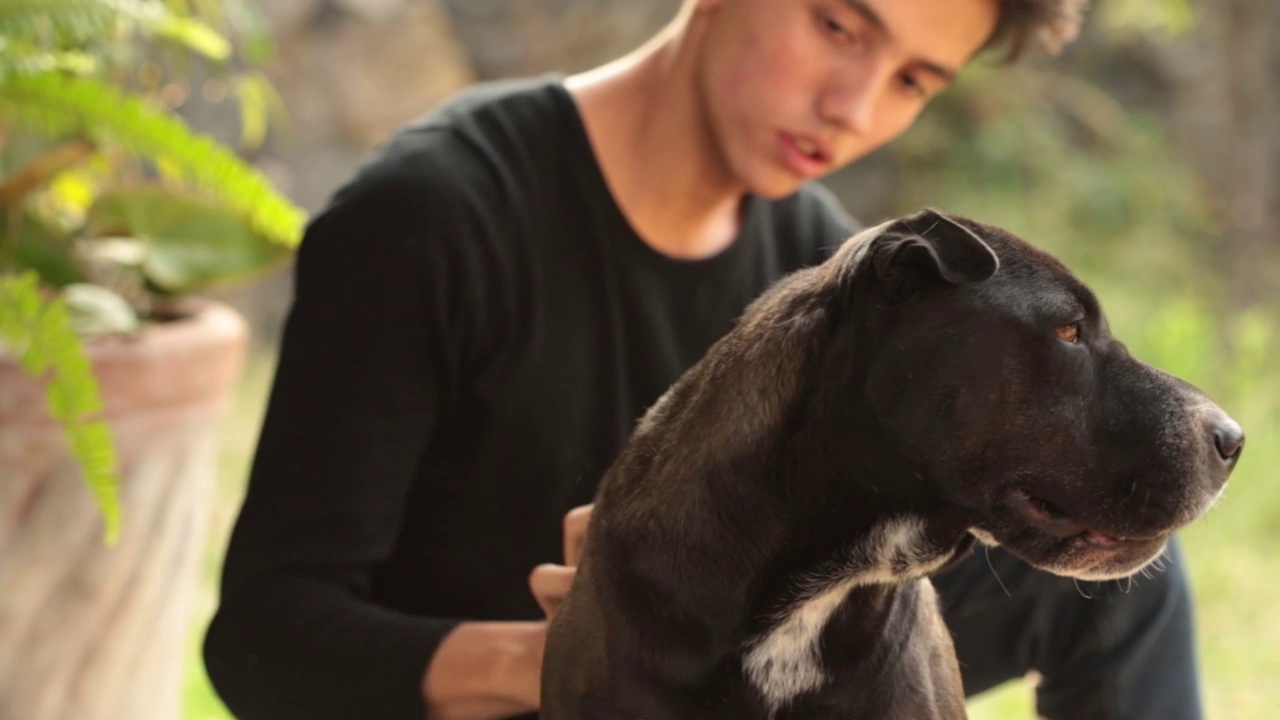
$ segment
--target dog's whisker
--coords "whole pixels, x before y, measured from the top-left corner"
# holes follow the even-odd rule
[[[988,567],[990,568],[995,578],[1002,589],[1008,597],[1012,597],[1012,595],[999,576],[990,557],[990,546],[984,545],[985,556]]]
[[[1075,587],[1081,596],[1087,599],[1094,599],[1093,596],[1089,595],[1082,587],[1078,579],[1073,578],[1073,583]]]

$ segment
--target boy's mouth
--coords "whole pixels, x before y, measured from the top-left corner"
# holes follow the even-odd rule
[[[810,137],[799,135],[784,133],[784,138],[788,140],[803,154],[816,161],[823,162],[830,162],[831,153],[820,140]]]
[[[833,153],[829,146],[820,138],[793,134],[786,132],[780,132],[779,137],[784,158],[790,169],[798,175],[809,178],[820,176],[829,169],[833,158]]]

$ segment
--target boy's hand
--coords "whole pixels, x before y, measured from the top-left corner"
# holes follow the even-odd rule
[[[588,524],[593,507],[593,503],[574,508],[566,514],[563,525],[564,541],[564,562],[566,566],[575,567],[579,564],[584,546],[586,541]]]
[[[463,622],[445,637],[433,656],[423,681],[422,690],[427,707],[426,720],[492,720],[511,717],[537,711],[540,705],[540,678],[546,634],[546,621],[529,622]]]
[[[568,593],[576,572],[576,568],[553,564],[543,564],[534,568],[529,578],[529,585],[533,595],[549,620],[553,617],[557,609]]]
[[[593,505],[585,505],[573,509],[565,515],[563,528],[564,566],[549,563],[536,566],[529,577],[530,588],[539,605],[549,619],[553,617],[560,604],[567,595],[574,579],[586,540],[587,528]]]
[[[423,681],[423,691],[428,707],[427,720],[470,720],[508,717],[537,710],[540,703],[540,676],[547,621],[531,622],[464,622],[448,635],[437,650]],[[535,567],[529,578],[530,588],[549,621],[569,591],[585,544],[587,527],[592,505],[572,509],[564,518],[564,565],[546,564]]]

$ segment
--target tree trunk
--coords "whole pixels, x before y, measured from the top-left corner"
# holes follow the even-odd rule
[[[89,354],[100,382],[120,461],[122,525],[117,545],[104,546],[102,518],[67,452],[60,428],[48,420],[40,388],[8,359],[0,358],[0,589],[0,718],[28,720],[175,720],[180,716],[186,651],[214,471],[218,425],[242,363],[247,334],[240,316],[219,305],[204,305],[194,317],[158,325],[136,339],[112,339],[90,343]]]
[[[1222,225],[1221,264],[1229,305],[1238,309],[1267,298],[1276,281],[1280,193],[1280,133],[1276,129],[1280,114],[1280,85],[1275,76],[1279,53],[1269,40],[1280,31],[1280,6],[1272,0],[1219,0],[1194,4],[1198,23],[1188,36],[1157,44],[1160,58],[1173,94],[1173,128],[1179,145],[1201,174],[1216,204]]]
[[[651,0],[644,2],[629,0],[442,0],[464,45],[478,78],[485,79],[555,72],[573,73],[606,62],[634,49],[671,20],[680,6],[680,0]]]

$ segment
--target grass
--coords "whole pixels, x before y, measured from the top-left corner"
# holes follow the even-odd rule
[[[1280,687],[1272,681],[1280,672],[1280,603],[1274,602],[1275,554],[1280,544],[1280,489],[1270,470],[1280,465],[1280,370],[1267,364],[1279,345],[1266,320],[1239,316],[1230,328],[1219,328],[1192,308],[1166,304],[1163,310],[1147,306],[1118,287],[1099,292],[1105,305],[1118,308],[1111,319],[1118,335],[1130,339],[1136,356],[1179,374],[1209,390],[1244,426],[1250,435],[1246,452],[1223,500],[1205,518],[1182,534],[1197,602],[1197,628],[1208,717],[1212,720],[1271,720],[1280,701]],[[185,720],[226,720],[230,718],[208,684],[198,652],[201,635],[214,606],[214,584],[223,546],[241,495],[261,417],[273,359],[265,355],[252,359],[225,423],[217,486],[199,604],[193,626],[186,692]],[[1021,681],[1009,683],[971,702],[972,720],[1032,720],[1031,686]],[[1197,351],[1223,332],[1233,334],[1237,345],[1231,361],[1215,361]]]

